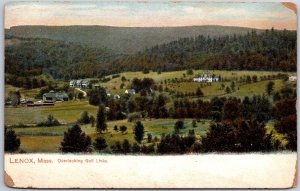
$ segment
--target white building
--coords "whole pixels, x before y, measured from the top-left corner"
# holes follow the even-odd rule
[[[218,82],[220,80],[218,76],[217,78],[215,75],[206,74],[202,74],[197,77],[193,78],[193,81],[196,82]]]
[[[289,79],[289,81],[297,81],[297,76],[290,76]]]
[[[125,95],[126,94],[134,95],[136,93],[134,89],[126,89],[125,91]]]
[[[91,79],[79,79],[77,80],[70,80],[69,86],[72,87],[83,88],[87,88],[91,82],[93,80]]]

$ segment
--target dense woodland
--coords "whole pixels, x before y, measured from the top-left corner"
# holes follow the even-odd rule
[[[200,35],[194,38],[183,38],[166,44],[158,45],[137,54],[137,55],[125,57],[115,61],[115,65],[121,66],[117,69],[126,70],[132,70],[136,71],[145,70],[157,70],[166,71],[179,70],[191,68],[198,69],[236,70],[259,70],[282,71],[296,71],[296,31],[286,31],[288,30],[279,31],[271,29],[261,33],[253,31],[244,35],[231,35],[216,37],[204,36]]]
[[[108,49],[102,48],[94,48],[79,44],[62,41],[57,41],[46,39],[18,38],[7,36],[5,54],[5,69],[7,74],[12,74],[7,76],[8,83],[17,77],[27,77],[46,74],[56,79],[67,79],[91,77],[102,77],[105,75],[128,71],[169,71],[187,69],[206,69],[229,70],[259,70],[282,71],[296,71],[296,32],[284,30],[280,31],[272,29],[257,33],[255,30],[244,35],[229,35],[216,37],[204,36],[200,35],[196,37],[182,38],[172,42],[154,46],[150,48],[132,55],[117,55]]]

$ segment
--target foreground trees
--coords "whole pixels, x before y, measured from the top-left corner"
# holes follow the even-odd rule
[[[86,152],[91,152],[91,138],[88,136],[83,132],[78,124],[76,124],[66,132],[64,132],[64,138],[62,142],[61,143],[60,150],[63,152],[67,153]]]
[[[95,143],[94,141],[93,145],[95,149],[95,150],[99,151],[104,150],[108,146],[105,139],[101,137],[97,137],[99,138],[96,138]]]
[[[107,129],[106,118],[105,106],[102,104],[100,104],[98,110],[96,121],[96,129],[98,133],[101,133]]]
[[[296,100],[294,99],[289,99],[278,102],[273,109],[273,112],[276,119],[275,128],[278,132],[287,135],[288,139],[287,149],[296,150],[297,150],[297,126],[296,105]]]
[[[135,125],[134,130],[135,140],[139,143],[141,143],[142,139],[143,141],[144,133],[144,128],[143,124],[139,121],[137,121]]]
[[[15,131],[11,130],[7,130],[7,128],[5,128],[5,144],[4,142],[5,149],[3,149],[7,152],[14,152],[18,150],[20,146],[20,139],[16,137]]]

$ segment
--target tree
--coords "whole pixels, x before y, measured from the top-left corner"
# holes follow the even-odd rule
[[[192,69],[188,69],[186,73],[188,74],[186,75],[193,75],[193,70]]]
[[[121,127],[120,125],[120,130],[122,133],[123,135],[127,129],[127,127],[123,125]]]
[[[94,148],[99,151],[103,150],[103,149],[107,148],[108,145],[107,144],[105,139],[101,137],[97,137],[94,143],[93,144]]]
[[[192,122],[192,125],[195,129],[197,126],[197,121],[194,119]]]
[[[121,153],[123,149],[122,150],[122,146],[120,142],[121,141],[116,141],[111,147],[112,152],[115,153]]]
[[[273,81],[269,81],[266,87],[266,91],[268,95],[271,95],[272,91],[273,93],[274,87],[274,82]]]
[[[204,95],[201,89],[198,87],[196,91],[196,95],[199,97],[202,97]]]
[[[61,125],[60,124],[60,122],[52,115],[48,115],[47,120],[45,122],[41,122],[36,125],[39,126],[44,126],[48,127]]]
[[[147,142],[150,143],[152,142],[152,135],[153,134],[149,133],[147,135]]]
[[[231,98],[229,99],[225,102],[223,110],[224,110],[224,114],[223,119],[226,120],[230,120],[232,121],[236,119],[241,116],[242,105],[241,104],[239,100],[235,98]]]
[[[78,98],[79,100],[83,99],[84,95],[83,92],[79,92],[78,94]]]
[[[14,152],[18,150],[20,146],[20,139],[18,138],[17,137],[14,130],[7,130],[7,128],[5,128],[5,151],[8,152]]]
[[[235,143],[235,139],[233,130],[232,125],[226,124],[216,123],[218,124],[211,124],[210,128],[208,132],[205,137],[202,138],[202,150],[205,152],[228,151],[233,151]]]
[[[126,154],[131,152],[131,145],[127,139],[124,139],[123,143],[122,144],[122,151],[125,155]]]
[[[175,122],[174,129],[174,131],[177,135],[180,131],[180,130],[184,128],[184,122],[181,120],[179,120]]]
[[[97,105],[106,103],[107,99],[107,95],[106,91],[103,87],[99,87],[99,88],[91,90],[89,93],[89,104],[98,106]]]
[[[86,124],[90,123],[90,118],[87,111],[84,111],[81,115],[80,119],[77,121],[82,124]]]
[[[127,80],[125,76],[122,76],[121,79],[122,82],[125,82]]]
[[[285,116],[280,119],[280,120],[276,122],[274,126],[275,128],[279,133],[286,134],[288,138],[288,143],[287,148],[293,150],[297,151],[297,119],[296,114],[292,114],[292,115]]]
[[[139,153],[141,149],[138,143],[135,142],[132,147],[132,152],[135,153]]]
[[[232,81],[230,87],[231,85],[231,90],[234,91],[235,91],[235,85],[234,81]]]
[[[60,150],[65,153],[87,152],[89,152],[91,151],[91,138],[88,136],[83,132],[78,124],[74,124],[72,128],[69,128],[67,132],[64,132],[64,137],[62,142],[61,143]]]
[[[229,87],[227,86],[225,90],[225,91],[228,95],[231,91]]]
[[[141,143],[142,139],[143,141],[144,133],[144,128],[143,124],[139,121],[137,121],[135,125],[134,130],[135,140],[139,143]]]
[[[91,126],[94,127],[95,125],[95,117],[92,115],[91,114],[89,121],[90,119]]]
[[[73,100],[74,99],[74,95],[71,91],[68,95],[69,100]]]
[[[11,105],[15,107],[20,104],[20,101],[21,95],[19,91],[15,91],[17,92],[12,92],[8,93],[10,94]]]
[[[107,130],[106,117],[105,106],[102,104],[100,104],[98,110],[96,122],[96,129],[98,133],[102,133],[103,131]]]

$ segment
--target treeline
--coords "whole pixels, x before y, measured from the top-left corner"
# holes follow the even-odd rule
[[[46,80],[33,77],[32,78],[28,77],[23,77],[12,75],[6,75],[5,78],[5,83],[8,84],[13,85],[13,86],[22,88],[27,89],[31,89],[43,87],[47,85],[48,85],[49,81],[50,80]]]
[[[259,70],[282,71],[296,71],[296,32],[284,30],[281,31],[272,29],[258,34],[256,31],[249,32],[245,35],[229,35],[221,37],[198,36],[194,38],[184,38],[164,44],[155,46],[151,48],[132,56],[122,57],[114,62],[113,66],[118,65],[119,67],[111,67],[110,69],[115,72],[127,70],[138,71],[152,70],[157,71],[166,71],[179,70],[191,68],[198,69],[236,70]]]

